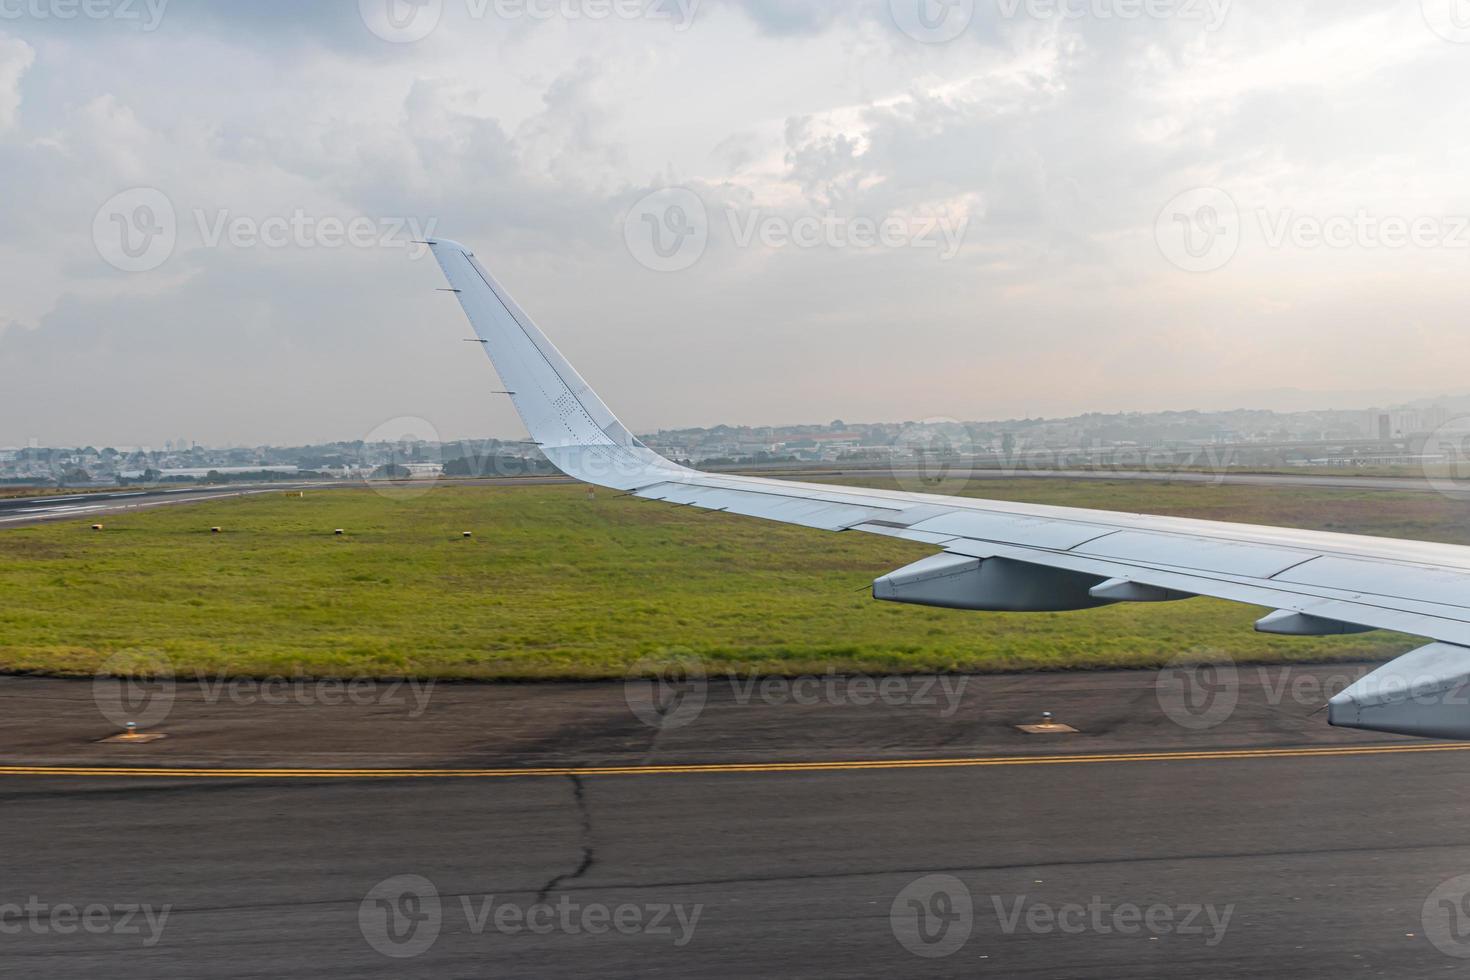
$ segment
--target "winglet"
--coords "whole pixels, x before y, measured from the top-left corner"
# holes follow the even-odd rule
[[[678,479],[692,473],[649,450],[625,427],[497,281],[483,268],[468,248],[452,240],[440,239],[427,242],[508,391],[525,425],[548,459],[565,473],[584,482],[625,490]]]

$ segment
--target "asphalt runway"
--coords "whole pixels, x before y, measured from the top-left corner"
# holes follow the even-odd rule
[[[1268,670],[1226,666],[1219,670],[907,679],[810,678],[798,685],[696,678],[660,691],[645,684],[415,686],[169,682],[148,688],[22,678],[1,679],[0,975],[23,977],[1119,977],[1462,977],[1470,951],[1470,830],[1469,747],[1329,729],[1317,712],[1323,699],[1361,674],[1362,665]],[[98,743],[134,711],[170,738],[144,744]],[[1022,735],[1047,710],[1077,734]]]
[[[62,493],[38,497],[0,497],[0,529],[54,521],[75,520],[97,521],[107,516],[166,506],[226,499],[265,493],[331,488],[336,484],[294,483],[134,489],[70,494]]]

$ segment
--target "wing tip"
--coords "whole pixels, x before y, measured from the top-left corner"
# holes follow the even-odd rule
[[[423,244],[427,245],[436,252],[440,250],[453,251],[458,251],[467,256],[473,256],[473,252],[468,247],[457,241],[443,238],[427,239]]]

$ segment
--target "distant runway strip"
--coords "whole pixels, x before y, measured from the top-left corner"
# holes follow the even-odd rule
[[[101,516],[157,507],[211,501],[265,493],[336,488],[340,483],[310,483],[233,485],[126,490],[39,497],[0,498],[0,528],[71,519],[94,519]]]
[[[1201,762],[1432,753],[1470,751],[1470,744],[1394,744],[1375,745],[1313,746],[1254,749],[994,757],[751,763],[593,767],[466,769],[209,768],[90,767],[0,766],[0,776],[80,777],[99,778],[263,779],[267,780],[324,779],[388,780],[393,779],[486,779],[619,776],[806,773],[828,773],[853,771],[999,767],[1161,762]]]

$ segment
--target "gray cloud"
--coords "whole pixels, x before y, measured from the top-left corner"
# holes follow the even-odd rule
[[[421,415],[449,436],[516,435],[514,414],[482,393],[496,386],[427,261],[411,261],[402,249],[210,244],[201,229],[219,221],[412,219],[472,244],[634,426],[817,419],[1012,416],[1077,410],[1189,406],[1194,393],[1280,387],[1460,389],[1459,299],[1466,255],[1452,250],[1296,249],[1265,244],[1258,214],[1470,215],[1463,175],[1467,49],[1432,36],[1413,5],[1236,3],[1219,31],[1176,20],[1034,18],[982,0],[968,32],[948,44],[920,44],[896,29],[885,3],[708,1],[687,32],[659,22],[469,21],[457,7],[428,40],[395,46],[371,35],[352,4],[270,3],[172,5],[160,30],[146,34],[119,24],[0,23],[0,311],[0,442],[274,441],[358,437],[395,415]],[[738,223],[765,217],[787,223],[830,214],[837,220],[966,219],[963,247],[948,261],[922,249],[741,244]],[[1203,184],[1228,190],[1249,229],[1229,266],[1201,276],[1171,267],[1154,239],[1154,221],[1173,194]],[[708,252],[688,271],[661,274],[642,267],[624,245],[623,218],[645,193],[668,185],[696,190],[711,218]],[[136,186],[163,191],[179,215],[178,247],[156,271],[123,274],[102,261],[91,235],[102,203]],[[1278,356],[1282,348],[1312,351],[1312,372]]]

